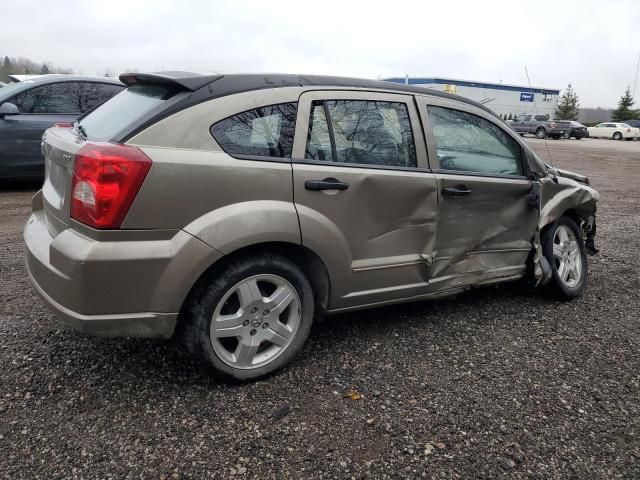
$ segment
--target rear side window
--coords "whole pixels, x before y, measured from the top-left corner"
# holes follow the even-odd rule
[[[116,134],[134,122],[138,120],[153,109],[159,106],[174,95],[178,91],[171,86],[137,84],[130,87],[113,97],[83,118],[80,122],[90,139],[110,139]]]
[[[285,158],[291,158],[295,129],[295,124],[297,109],[297,102],[262,107],[252,110],[243,112],[227,118],[216,123],[211,128],[211,133],[216,141],[225,152],[233,156],[251,156]]]
[[[92,82],[62,82],[58,83],[43,85],[23,92],[15,96],[13,100],[21,113],[28,114],[77,114],[84,113],[107,100],[123,89],[123,87]]]
[[[412,168],[417,166],[414,140],[407,108],[404,103],[396,102],[352,100],[331,100],[327,101],[313,101],[305,157],[312,160],[329,161],[343,163]]]
[[[519,144],[498,126],[483,118],[466,112],[441,107],[429,106],[427,108],[436,141],[436,147],[441,169],[448,170],[500,175],[523,175],[522,149]]]

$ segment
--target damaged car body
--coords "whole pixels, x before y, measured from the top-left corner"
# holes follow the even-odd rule
[[[287,364],[301,350],[314,320],[324,314],[450,295],[476,286],[528,278],[535,285],[567,300],[581,294],[587,282],[587,254],[595,253],[595,213],[598,196],[586,177],[551,167],[540,160],[516,133],[484,106],[458,96],[412,86],[346,78],[288,75],[199,75],[181,72],[127,74],[120,77],[129,88],[68,128],[54,127],[45,133],[46,181],[34,198],[32,214],[24,230],[28,272],[37,291],[67,325],[87,333],[112,336],[179,337],[218,377],[249,381],[270,374]]]

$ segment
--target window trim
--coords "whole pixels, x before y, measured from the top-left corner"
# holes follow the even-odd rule
[[[527,148],[523,141],[515,131],[510,131],[500,124],[498,120],[488,113],[481,110],[454,100],[432,98],[425,95],[416,95],[416,101],[420,117],[423,123],[427,145],[427,150],[429,151],[430,167],[434,173],[445,174],[452,174],[507,179],[525,179],[530,180],[532,173],[527,154]],[[488,121],[500,129],[510,138],[515,141],[520,148],[521,152],[521,163],[523,175],[507,175],[503,174],[455,170],[441,169],[437,154],[436,141],[431,122],[427,110],[429,106],[444,108],[474,115]],[[432,164],[430,159],[434,159]]]
[[[319,161],[319,165],[369,169],[406,171],[421,173],[430,172],[427,149],[420,115],[416,106],[413,93],[393,93],[361,89],[344,89],[332,87],[325,88],[312,88],[301,93],[298,99],[298,118],[297,118],[292,161],[296,163],[309,164],[317,164],[314,160],[305,158],[306,146],[311,115],[311,106],[314,101],[366,101],[400,103],[405,105],[410,123],[416,157],[416,167],[402,167],[368,164],[357,164],[331,161]]]
[[[111,97],[111,98],[127,88],[123,85],[115,84],[116,83],[103,82],[92,80],[79,80],[70,80],[51,82],[35,85],[31,88],[26,89],[19,92],[5,101],[15,104],[14,100],[17,96],[33,90],[37,88],[61,84],[74,83],[85,83],[110,86],[121,87],[120,91]],[[95,106],[85,112],[70,112],[24,113],[20,112],[19,115],[32,116],[59,115],[64,115],[75,116],[79,118],[89,113],[103,103],[103,102]]]
[[[299,100],[293,100],[256,106],[242,111],[236,112],[226,117],[217,120],[208,126],[208,131],[216,145],[219,147],[222,152],[231,157],[239,160],[264,161],[283,163],[292,163],[296,136],[299,111]],[[213,134],[213,127],[217,124],[227,120],[235,116],[239,115],[259,109],[272,107],[285,104],[294,104],[296,109],[293,126],[293,140],[291,150],[291,154],[287,157],[278,157],[269,155],[265,156],[249,154],[233,154],[225,151]]]

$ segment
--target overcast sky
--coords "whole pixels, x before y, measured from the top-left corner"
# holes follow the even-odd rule
[[[375,78],[389,76],[438,76],[526,85],[525,64],[533,86],[563,89],[571,81],[584,107],[614,106],[628,84],[633,87],[640,46],[640,0],[521,1],[467,1],[461,0],[360,2],[346,0],[290,1],[138,0],[63,1],[3,0],[0,4],[0,55],[27,57],[35,61],[45,61],[86,74],[123,71],[134,68],[140,71],[183,70],[202,72],[270,72],[332,74]]]

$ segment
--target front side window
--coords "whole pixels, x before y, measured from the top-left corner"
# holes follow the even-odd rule
[[[211,133],[216,141],[224,151],[230,155],[238,155],[286,158],[290,158],[292,153],[297,107],[297,103],[293,102],[262,107],[235,115],[218,122],[211,127]]]
[[[498,126],[483,118],[466,112],[441,107],[429,106],[427,108],[436,141],[436,147],[441,169],[447,170],[502,175],[523,175],[522,162],[522,150],[519,144]]]
[[[407,106],[403,103],[395,102],[352,100],[313,101],[311,112],[305,157],[309,159],[343,163],[413,168],[417,167],[415,147]]]

